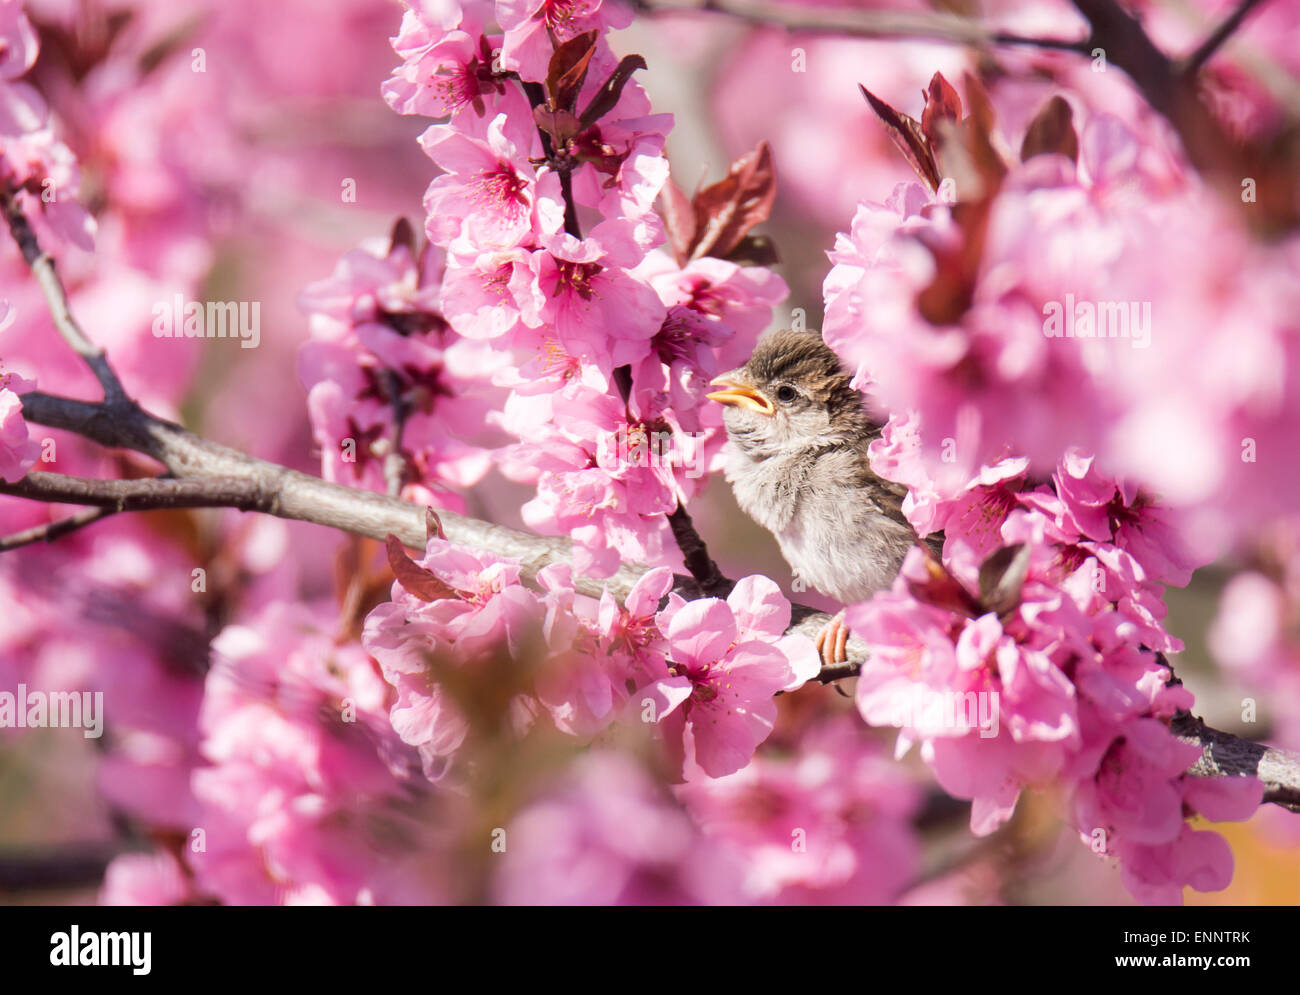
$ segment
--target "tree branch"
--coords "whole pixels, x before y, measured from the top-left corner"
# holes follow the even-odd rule
[[[79,326],[71,312],[66,292],[57,274],[54,261],[40,246],[31,224],[17,201],[17,191],[4,189],[0,191],[0,208],[13,238],[36,280],[48,305],[54,325],[64,339],[82,358],[103,387],[105,401],[112,406],[126,401],[126,394],[120,382],[108,363],[103,349],[94,345]]]
[[[177,481],[126,481],[138,488],[134,508],[145,509],[144,491],[177,485],[197,487],[209,500],[208,505],[195,495],[192,507],[215,506],[213,499],[220,497],[246,501],[252,509],[288,519],[306,521],[381,540],[391,532],[411,549],[425,549],[425,507],[389,496],[336,484],[239,452],[201,438],[175,424],[155,417],[132,403],[120,408],[33,392],[23,394],[23,416],[31,422],[76,433],[109,448],[129,449],[157,460]],[[449,540],[520,559],[524,578],[531,583],[541,568],[553,562],[572,561],[572,545],[567,539],[538,536],[442,510],[438,513]],[[622,599],[644,572],[624,564],[612,577],[601,580],[574,578],[579,592],[598,597],[605,586]],[[47,479],[60,475],[28,474],[42,482],[35,486],[51,495],[43,500],[77,502],[73,492],[85,485],[60,477],[57,488]],[[116,500],[117,494],[87,488],[79,493],[96,497],[94,502]],[[682,591],[699,588],[686,577]],[[240,490],[231,490],[231,480],[240,480]]]
[[[695,528],[692,520],[684,505],[679,502],[668,518],[669,525],[679,548],[682,552],[685,564],[692,577],[698,582],[703,592],[708,596],[727,597],[735,583],[722,574],[716,563],[711,557],[704,541]]]
[[[1295,164],[1292,154],[1283,149],[1233,139],[1201,98],[1194,73],[1186,66],[1199,58],[1202,48],[1206,59],[1240,24],[1250,9],[1239,9],[1183,64],[1176,63],[1156,47],[1139,22],[1115,0],[1073,0],[1073,4],[1091,24],[1090,48],[1101,48],[1108,63],[1122,69],[1132,80],[1151,107],[1167,119],[1179,137],[1189,161],[1218,190],[1227,203],[1242,208],[1241,183],[1245,177],[1256,180],[1258,208],[1245,213],[1247,223],[1259,229],[1287,231],[1300,223],[1300,207],[1293,195]]]
[[[990,30],[973,19],[941,12],[835,8],[797,7],[761,2],[734,2],[730,0],[632,0],[640,13],[651,15],[694,13],[724,15],[758,26],[776,27],[795,32],[811,32],[877,39],[906,38],[975,45],[1005,44],[1085,53],[1083,39],[1057,39],[1026,36],[1008,32]]]
[[[1300,753],[1268,747],[1211,728],[1201,719],[1186,712],[1181,712],[1171,721],[1171,731],[1186,742],[1201,746],[1203,756],[1188,772],[1197,776],[1257,776],[1265,787],[1263,801],[1276,804],[1291,811],[1300,813]]]
[[[112,515],[118,510],[111,507],[96,507],[76,514],[63,519],[26,529],[0,538],[0,553],[8,551],[39,542],[49,543],[65,535],[78,530]]]
[[[1262,230],[1286,231],[1300,224],[1300,206],[1292,195],[1296,165],[1283,150],[1234,141],[1202,100],[1196,86],[1196,70],[1213,54],[1262,0],[1245,0],[1187,59],[1177,63],[1154,44],[1139,22],[1115,0],[1072,0],[1091,27],[1087,39],[1036,38],[992,30],[970,18],[939,12],[804,7],[738,0],[632,0],[638,10],[646,14],[717,13],[755,25],[824,34],[869,38],[911,38],[974,46],[1010,45],[1071,52],[1089,57],[1100,48],[1108,64],[1125,71],[1149,105],[1170,122],[1193,166],[1216,186],[1227,201],[1240,207],[1240,183],[1247,177],[1256,180],[1258,208],[1246,214],[1248,223]]]
[[[1242,0],[1231,14],[1191,53],[1178,64],[1179,74],[1185,77],[1194,76],[1240,26],[1248,15],[1265,0]]]
[[[273,514],[278,497],[261,482],[240,477],[120,479],[106,480],[32,471],[16,483],[0,482],[0,493],[42,501],[96,506],[118,512],[186,508],[230,507]]]
[[[564,226],[566,232],[576,238],[582,238],[572,186],[571,165],[558,157],[550,134],[538,124],[537,129],[547,162],[559,175],[565,210],[564,217]],[[547,105],[546,93],[542,84],[520,79],[521,88],[534,111]]]

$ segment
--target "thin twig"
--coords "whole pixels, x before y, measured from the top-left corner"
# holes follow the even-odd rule
[[[734,582],[722,574],[715,561],[711,558],[704,540],[700,537],[686,508],[680,502],[667,519],[688,570],[708,596],[726,597],[734,586]]]
[[[760,26],[777,27],[794,32],[809,32],[878,39],[907,38],[971,45],[1012,45],[1085,53],[1084,40],[1044,38],[991,30],[972,19],[940,12],[839,8],[823,8],[754,2],[732,2],[728,0],[634,0],[634,5],[642,14],[719,14]]]
[[[35,232],[17,200],[17,193],[11,189],[4,189],[0,194],[0,208],[14,240],[34,276],[46,300],[55,327],[64,339],[84,360],[103,387],[105,403],[113,406],[126,401],[126,394],[120,382],[108,363],[102,348],[94,345],[79,326],[71,312],[66,292],[57,274],[53,258],[41,248]]]
[[[117,512],[171,509],[228,507],[274,513],[277,500],[274,494],[258,481],[241,477],[113,479],[84,478],[62,474],[31,472],[15,483],[0,482],[0,493],[42,501],[91,505]]]
[[[571,164],[557,154],[560,150],[555,149],[551,135],[538,124],[537,129],[547,163],[559,175],[565,210],[564,226],[566,232],[576,238],[582,238],[572,186]],[[547,105],[546,91],[541,83],[519,80],[521,87],[533,110]]]
[[[1265,0],[1242,0],[1231,14],[1191,53],[1178,63],[1178,71],[1185,77],[1194,76],[1204,65],[1237,30],[1248,15]]]
[[[95,507],[58,520],[0,537],[0,553],[40,542],[48,543],[103,519],[117,513],[117,509],[112,507]]]

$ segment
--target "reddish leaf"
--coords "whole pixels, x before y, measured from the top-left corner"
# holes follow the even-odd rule
[[[430,540],[435,537],[442,540],[446,540],[446,535],[439,517],[432,507],[426,507],[425,519],[426,529],[426,543]]]
[[[1030,124],[1021,147],[1020,154],[1022,162],[1041,154],[1062,154],[1077,162],[1078,152],[1078,138],[1072,120],[1072,112],[1069,104],[1060,95],[1052,97],[1038,113]]]
[[[957,92],[940,73],[936,72],[930,81],[928,89],[924,94],[925,104],[921,121],[921,131],[931,145],[937,144],[939,140],[937,125],[940,120],[959,122],[962,115],[962,103]]]
[[[554,148],[563,148],[578,132],[578,122],[571,112],[564,110],[553,110],[543,104],[533,108],[533,114],[536,125],[546,135],[550,136]]]
[[[932,191],[937,191],[941,177],[930,145],[919,123],[913,118],[896,110],[872,94],[864,86],[859,85],[860,91],[877,116],[886,126],[889,136],[908,162]]]
[[[963,84],[966,94],[966,103],[970,112],[969,116],[985,134],[991,133],[995,125],[995,113],[990,99],[980,80],[969,72],[964,72],[963,77]]]
[[[954,246],[921,238],[935,257],[936,269],[932,282],[917,295],[918,312],[928,321],[936,325],[946,325],[958,322],[973,302],[992,199],[987,197],[978,201],[957,203],[952,208],[954,218],[961,233],[961,242]]]
[[[436,600],[459,597],[455,591],[426,568],[419,565],[407,553],[401,541],[394,535],[389,533],[386,538],[386,545],[388,560],[395,576],[404,589],[422,601],[429,602]]]
[[[556,110],[573,111],[591,59],[595,51],[598,30],[591,29],[561,44],[554,52],[549,63],[546,85],[551,107]]]
[[[974,202],[991,197],[999,187],[1008,169],[993,142],[994,116],[992,106],[979,80],[968,73],[964,79],[969,116],[959,123],[943,117],[934,119],[936,162],[940,175],[953,181],[957,201]]]
[[[757,148],[734,162],[725,178],[696,194],[694,199],[695,221],[695,242],[689,258],[696,259],[709,255],[725,259],[738,246],[750,230],[768,218],[776,194],[776,184],[770,148],[764,140]]]
[[[580,127],[585,130],[614,108],[620,97],[623,88],[636,70],[648,68],[643,56],[632,54],[624,57],[611,75],[597,92],[580,116]]]
[[[670,243],[679,265],[685,264],[689,257],[696,237],[695,215],[693,206],[670,176],[661,191],[660,206],[660,213],[665,223]]]

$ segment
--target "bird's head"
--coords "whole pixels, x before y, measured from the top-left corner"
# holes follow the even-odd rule
[[[710,385],[720,388],[706,396],[726,406],[724,420],[732,442],[750,455],[762,456],[866,439],[874,428],[863,406],[863,396],[854,389],[836,354],[824,343],[819,332],[783,330],[762,337],[746,365],[716,377]]]

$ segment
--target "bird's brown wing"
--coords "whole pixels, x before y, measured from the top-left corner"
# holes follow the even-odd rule
[[[863,478],[859,483],[876,497],[877,504],[887,516],[896,521],[911,528],[910,524],[902,510],[901,505],[908,493],[907,486],[878,477],[870,468],[867,460],[864,445],[861,463]],[[922,541],[938,559],[941,555],[944,539],[944,534],[941,530],[924,537]]]

